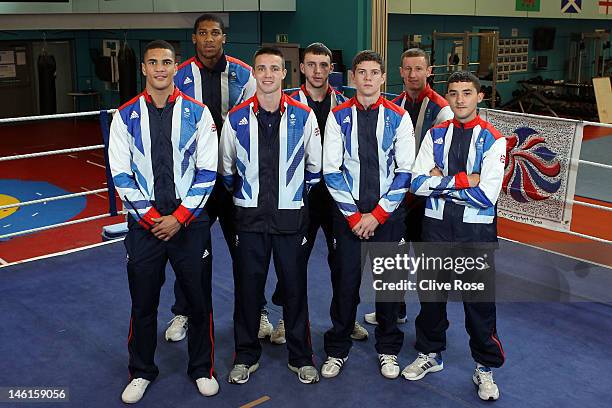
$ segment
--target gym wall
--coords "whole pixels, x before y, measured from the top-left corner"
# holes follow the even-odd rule
[[[570,39],[570,33],[592,32],[596,29],[610,29],[610,22],[605,20],[577,20],[542,18],[493,17],[471,16],[446,16],[389,14],[388,55],[392,56],[388,62],[388,92],[401,93],[402,85],[398,67],[400,63],[399,58],[403,50],[404,35],[421,34],[423,44],[430,45],[433,31],[458,33],[465,31],[472,31],[476,32],[480,29],[497,29],[500,33],[500,38],[511,38],[512,29],[518,29],[518,38],[529,38],[529,60],[527,72],[511,74],[509,82],[498,82],[498,91],[501,95],[503,102],[511,99],[512,93],[518,86],[516,81],[538,76],[553,79],[563,79],[567,77]],[[547,51],[533,51],[533,30],[539,27],[555,27],[556,31],[553,50]],[[437,54],[443,47],[444,51],[437,57],[435,64],[445,64],[447,52],[451,50],[451,41],[445,40],[442,48],[436,46]],[[538,71],[532,61],[538,56],[548,56],[548,67]],[[472,59],[478,58],[478,49],[471,49]],[[436,91],[445,92],[444,86],[437,86]]]

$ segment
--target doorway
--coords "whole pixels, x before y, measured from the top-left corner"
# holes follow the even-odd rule
[[[73,100],[68,94],[74,91],[73,56],[71,41],[66,40],[60,41],[32,42],[32,53],[34,65],[34,88],[36,104],[36,112],[39,113],[39,95],[37,61],[44,49],[50,55],[54,57],[56,65],[56,75],[55,80],[57,113],[63,113],[74,112]]]

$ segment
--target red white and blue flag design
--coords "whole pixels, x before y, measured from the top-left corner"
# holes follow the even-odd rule
[[[555,230],[569,230],[572,216],[572,201],[574,197],[577,169],[576,163],[579,158],[583,127],[577,121],[516,113],[482,109],[481,114],[482,118],[489,122],[505,136],[507,141],[506,162],[504,178],[502,184],[502,193],[498,200],[498,215],[512,220]]]
[[[558,177],[560,173],[561,166],[556,158],[557,154],[549,149],[546,145],[546,140],[533,129],[526,127],[522,127],[515,130],[511,136],[507,136],[507,148],[505,173],[502,188],[505,193],[510,195],[518,202],[538,201],[545,200],[560,189],[561,182]]]

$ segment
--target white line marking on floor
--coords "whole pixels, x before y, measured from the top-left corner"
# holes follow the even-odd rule
[[[100,167],[104,169],[106,169],[106,167],[105,166],[98,163],[93,162],[89,160],[86,160],[87,163],[90,164]]]
[[[48,258],[64,255],[85,250],[97,247],[106,245],[113,244],[124,239],[123,237],[117,239],[85,246],[77,248],[59,252],[49,254],[9,263],[0,265],[0,268],[2,268],[10,266]]]
[[[0,264],[4,266],[4,265],[8,265],[9,263],[3,259],[1,257],[0,259]]]
[[[124,239],[124,237],[104,242],[81,247],[65,251],[58,252],[41,256],[13,262],[0,266],[0,268],[4,267],[48,258],[68,254],[115,243]],[[511,242],[523,245],[558,255],[592,264],[609,269],[612,269],[607,265],[602,264],[588,260],[583,259],[550,250],[545,249],[535,246],[499,236],[498,238]]]
[[[11,225],[13,224],[7,224],[2,227],[5,228],[12,226]]]
[[[36,216],[40,213],[39,212],[35,212],[37,213],[32,214],[32,217]]]
[[[75,154],[69,154],[68,156],[72,158],[77,158],[79,157]]]
[[[38,192],[34,193],[39,196],[42,196],[42,194]]]

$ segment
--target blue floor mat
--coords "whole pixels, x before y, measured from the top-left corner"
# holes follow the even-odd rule
[[[70,388],[70,404],[36,404],[31,406],[121,407],[120,395],[127,381],[127,341],[130,306],[123,245],[119,242],[66,255],[0,269],[0,325],[2,332],[0,339],[0,387],[23,386],[61,386]],[[463,327],[463,312],[461,304],[449,303],[448,350],[444,353],[445,370],[416,382],[384,379],[379,373],[372,326],[367,326],[371,336],[368,341],[355,343],[342,374],[332,380],[324,379],[317,385],[302,385],[286,366],[287,348],[264,342],[260,370],[243,386],[227,384],[226,379],[232,363],[233,343],[232,319],[233,286],[230,259],[219,228],[216,224],[213,228],[214,267],[213,288],[215,327],[215,367],[220,383],[220,394],[211,398],[201,397],[186,374],[187,362],[186,341],[171,345],[163,340],[163,332],[171,316],[173,273],[169,268],[159,307],[157,361],[160,376],[149,388],[139,407],[237,407],[267,395],[270,399],[260,407],[349,407],[368,406],[469,407],[487,405],[478,399],[470,377],[475,366],[470,356],[467,336]],[[612,306],[592,302],[558,303],[505,303],[498,304],[498,331],[507,356],[507,363],[494,373],[502,394],[495,407],[606,407],[612,399],[611,375],[612,359]],[[329,310],[331,287],[325,259],[324,241],[320,235],[311,259],[309,277],[309,299],[313,345],[318,365],[324,360],[323,332],[330,327]],[[402,368],[414,359],[414,321],[419,305],[408,303],[408,324],[401,326],[406,335],[399,361]],[[542,263],[544,256],[564,268],[572,268],[578,261],[535,250],[525,250],[521,260],[525,265]],[[269,304],[271,321],[275,324],[282,314],[278,307]],[[269,301],[276,280],[272,271],[266,288]],[[501,255],[497,259],[501,269],[516,262]],[[373,304],[361,304],[357,316],[373,310]]]

